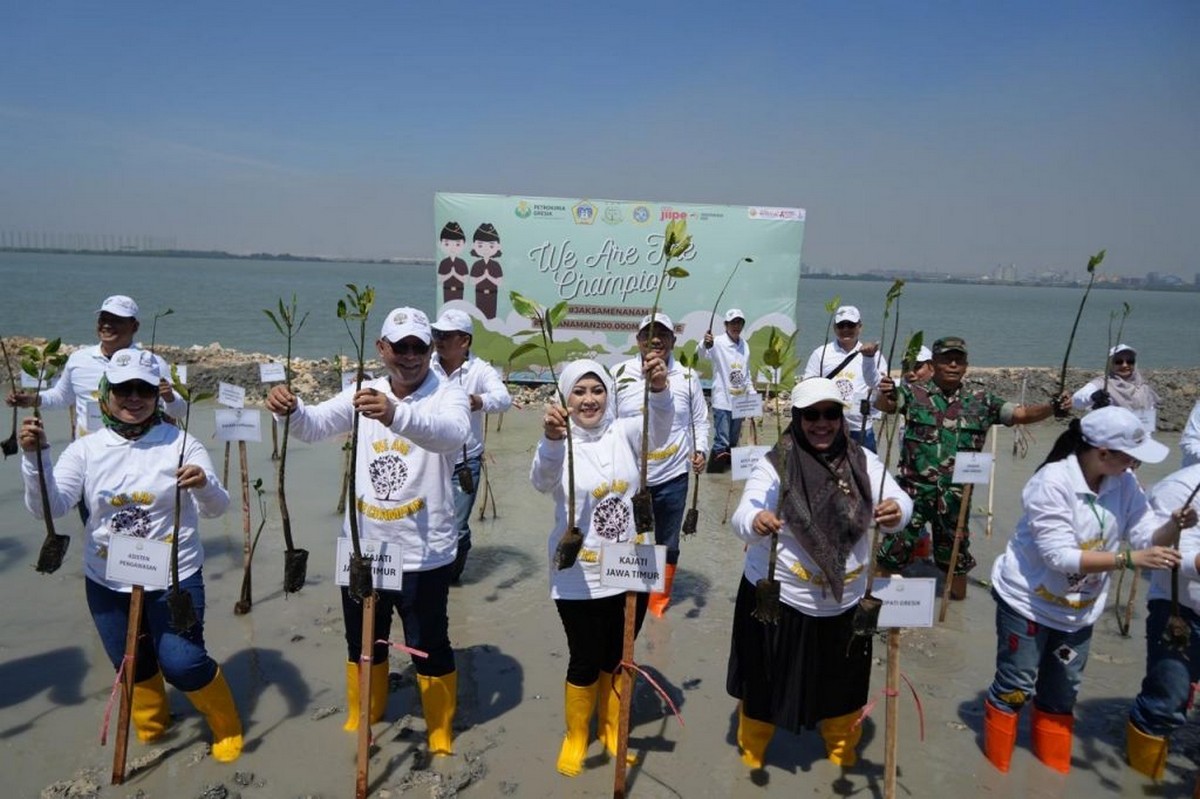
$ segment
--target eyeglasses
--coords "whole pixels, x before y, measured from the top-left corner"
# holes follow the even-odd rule
[[[412,355],[423,356],[429,353],[430,345],[426,343],[418,341],[405,343],[404,341],[401,342],[389,342],[390,349],[396,356],[405,356]]]
[[[860,323],[846,321],[836,323],[835,327],[838,329],[848,329],[857,327]]]
[[[128,397],[135,394],[141,398],[147,399],[155,397],[158,392],[158,387],[140,380],[131,380],[122,383],[110,385],[110,389],[113,394],[119,397]]]
[[[1112,361],[1114,365],[1136,365],[1136,358],[1132,357],[1114,357]]]
[[[841,419],[843,415],[842,409],[837,407],[831,407],[823,409],[811,408],[801,409],[800,413],[803,420],[809,422],[815,422],[821,419],[828,421],[835,421]]]

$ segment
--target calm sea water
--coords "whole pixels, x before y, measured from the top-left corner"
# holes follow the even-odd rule
[[[294,346],[297,357],[327,357],[350,348],[348,334],[333,312],[347,282],[375,286],[380,307],[411,305],[432,311],[436,300],[433,266],[0,253],[0,285],[5,287],[0,333],[60,337],[75,344],[94,340],[94,312],[102,298],[115,292],[133,295],[143,309],[139,340],[149,342],[152,315],[172,307],[175,313],[159,320],[157,341],[178,346],[219,342],[227,348],[268,353],[281,352],[284,342],[261,311],[294,292],[302,309],[313,311]],[[928,342],[941,335],[959,334],[967,339],[973,366],[1059,366],[1083,289],[912,283],[906,286],[899,306],[901,338],[922,329]],[[1195,332],[1200,304],[1198,293],[1094,290],[1089,298],[1071,356],[1071,366],[1099,370],[1104,360],[1110,315],[1126,302],[1132,307],[1123,338],[1138,350],[1142,367],[1200,367],[1200,336]],[[799,351],[805,355],[824,340],[827,317],[823,305],[836,296],[845,304],[856,304],[864,314],[864,338],[878,338],[887,283],[804,279],[801,289]],[[753,291],[752,282],[730,286],[725,304],[738,305],[738,292]]]

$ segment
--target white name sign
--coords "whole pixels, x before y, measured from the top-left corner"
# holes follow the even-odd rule
[[[234,441],[262,442],[260,411],[256,410],[236,409],[216,409],[215,414],[215,435],[217,440],[229,442]]]
[[[100,431],[103,427],[103,421],[98,400],[90,396],[77,396],[75,408],[77,428],[85,433]]]
[[[733,419],[760,418],[763,414],[763,406],[762,395],[757,393],[747,393],[742,395],[731,397],[732,408],[731,415]]]
[[[961,484],[967,483],[980,484],[986,484],[990,482],[992,467],[992,457],[991,453],[973,452],[958,452],[956,456],[955,465],[951,482]]]
[[[372,540],[360,539],[360,547],[363,556],[371,561],[372,582],[376,590],[401,590],[403,574],[401,550],[399,544]],[[351,558],[353,554],[353,544],[349,538],[344,536],[337,539],[337,546],[335,570],[336,584],[342,586],[349,586],[349,571]]]
[[[218,391],[217,402],[231,408],[243,408],[245,404],[245,388],[236,385],[223,382],[218,382]]]
[[[106,564],[106,578],[113,581],[155,589],[166,589],[170,584],[170,560],[171,544],[165,541],[118,534],[110,534]]]
[[[731,451],[731,481],[744,481],[749,477],[755,465],[771,448],[770,446],[760,445],[734,447]]]
[[[874,595],[883,601],[878,626],[882,628],[907,627],[932,627],[936,597],[936,580],[932,578],[914,578],[893,577],[889,578],[877,578],[874,583]]]
[[[186,386],[188,382],[188,364],[175,364],[171,366],[174,371],[174,375],[178,380],[178,382]],[[171,382],[170,378],[167,382]]]
[[[23,370],[20,373],[20,386],[23,388],[27,388],[36,389],[40,383],[36,376],[31,376]],[[50,385],[44,378],[41,382],[41,385],[44,389]]]
[[[601,547],[601,585],[610,588],[618,588],[630,591],[641,592],[663,591],[665,583],[666,553],[666,545],[622,543],[620,544],[606,544]]]
[[[262,383],[283,382],[286,380],[286,372],[284,363],[274,362],[259,364],[260,378]]]

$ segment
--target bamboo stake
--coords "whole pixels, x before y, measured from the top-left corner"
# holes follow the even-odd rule
[[[249,485],[247,448],[245,440],[238,440],[238,447],[240,478],[242,493],[242,513],[244,538],[243,549],[243,559],[244,571],[240,597],[234,608],[235,615],[241,615],[250,612],[252,605],[252,566],[253,548],[251,538],[250,494]]]
[[[953,543],[950,560],[947,571],[938,618],[939,623],[945,621],[959,555],[960,546],[963,539],[968,521],[973,484],[967,483],[964,487]]]
[[[229,476],[231,453],[231,442],[226,440],[224,447],[224,459],[222,477],[222,482],[228,489],[229,481]]]
[[[357,742],[356,769],[356,799],[364,799],[368,796],[369,760],[371,737],[370,723],[371,669],[374,644],[374,624],[376,595],[373,591],[363,599],[361,649],[359,664],[359,701],[358,714],[359,718]]]
[[[633,674],[631,670],[621,667],[614,677],[614,681],[619,684],[619,712],[617,749],[615,757],[616,762],[613,799],[624,799],[627,764],[628,740],[630,729],[632,694],[634,686]],[[631,661],[634,648],[636,612],[636,593],[628,590],[625,597],[625,612],[623,634],[623,659]]]
[[[111,781],[111,785],[122,785],[125,779],[128,739],[136,666],[137,641],[139,637],[144,595],[144,588],[140,585],[133,585],[131,593],[124,659],[122,663],[122,689],[114,747],[114,754]]]
[[[887,656],[886,679],[887,695],[886,699],[885,756],[885,768],[884,795],[885,799],[895,799],[898,761],[898,736],[900,659],[900,629],[890,628],[887,637]]]
[[[987,505],[987,514],[985,528],[985,537],[989,539],[992,535],[995,487],[997,470],[996,469],[997,446],[999,434],[999,426],[993,426],[991,432],[992,436],[991,441],[991,447],[992,465],[989,477]]]

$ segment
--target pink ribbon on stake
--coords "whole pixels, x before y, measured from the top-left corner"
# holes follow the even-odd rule
[[[628,668],[634,670],[643,677],[662,698],[668,705],[681,726],[685,726],[680,711],[667,693],[652,676],[635,663],[631,661],[623,661],[619,664],[619,668]]]
[[[925,726],[922,703],[913,684],[902,671],[900,677],[910,689],[918,712],[920,740],[924,741]],[[878,703],[878,699],[871,699],[863,708],[853,726],[854,728],[858,727],[873,710]],[[898,692],[886,688],[881,690],[880,694],[886,698],[898,696]]]
[[[112,709],[118,693],[121,689],[123,675],[127,666],[132,660],[131,656],[125,655],[118,666],[112,689],[108,698],[103,716],[100,732],[100,746],[106,745],[108,728],[110,721]]]
[[[379,644],[383,644],[404,652],[413,656],[427,659],[429,657],[428,653],[414,648],[409,647],[403,644],[397,643],[384,639],[379,639],[374,643]]]

